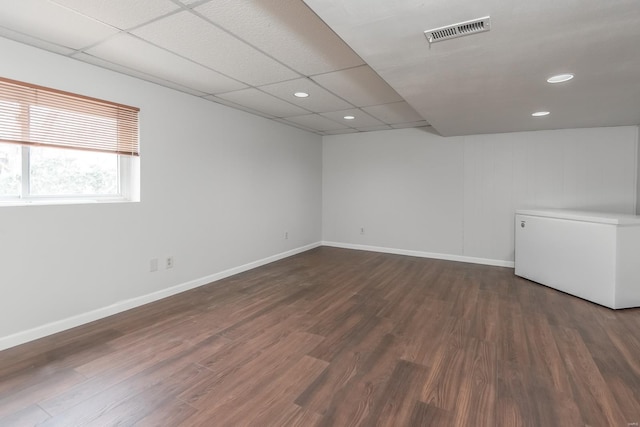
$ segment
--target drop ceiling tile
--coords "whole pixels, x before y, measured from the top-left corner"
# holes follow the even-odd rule
[[[202,3],[209,0],[177,0],[181,3],[187,6],[194,5],[192,4],[198,3]]]
[[[193,9],[218,25],[304,75],[318,74],[353,67],[364,64],[360,57],[337,36],[325,23],[300,0],[259,0],[249,1],[227,0],[216,0],[204,4]]]
[[[339,123],[333,121],[317,114],[310,114],[306,115],[291,117],[287,117],[286,120],[303,126],[317,131],[326,131],[342,129],[348,129],[348,127]]]
[[[293,122],[288,121],[284,119],[277,118],[273,120],[276,121],[286,125],[289,126],[303,130],[310,132],[316,133],[317,134],[321,134],[321,132],[316,130],[311,129]]]
[[[328,131],[324,131],[323,134],[326,135],[336,135],[353,133],[357,133],[359,132],[358,130],[349,128],[350,129],[344,129]]]
[[[149,74],[205,93],[212,94],[231,91],[245,88],[245,85],[200,65],[178,56],[163,49],[159,48],[128,34],[120,34],[87,50],[86,52],[111,62]]]
[[[107,61],[103,59],[83,52],[75,53],[72,57],[82,61],[88,63],[124,74],[137,78],[166,87],[190,94],[197,96],[205,96],[207,94],[178,84],[170,81],[164,80],[158,77],[154,76],[117,64]]]
[[[423,127],[430,126],[428,122],[426,121],[418,121],[416,122],[405,123],[399,124],[395,124],[391,125],[392,128],[397,129],[407,128],[418,127]]]
[[[268,114],[275,117],[284,117],[298,115],[303,115],[308,113],[308,111],[254,88],[250,88],[241,90],[217,95],[218,98],[224,99],[249,108],[258,111]]]
[[[93,44],[117,33],[117,29],[45,0],[0,0],[0,26],[21,33],[61,46],[73,49],[79,49]]]
[[[132,31],[133,34],[224,74],[235,78],[252,86],[257,86],[295,78],[299,75],[276,61],[187,10],[158,20]]]
[[[330,91],[339,95],[346,100],[354,105],[359,107],[398,102],[404,100],[393,89],[368,66],[364,65],[359,67],[313,76],[313,80]]]
[[[391,126],[387,125],[382,125],[378,126],[360,127],[356,129],[362,132],[376,131],[385,130],[391,130],[392,128]]]
[[[341,122],[350,127],[355,128],[374,126],[379,126],[385,124],[359,109],[350,109],[324,113],[321,115],[335,121]],[[354,116],[355,118],[351,120],[344,119],[344,116]]]
[[[6,28],[0,26],[0,36],[9,39],[25,44],[33,46],[63,55],[68,55],[76,51],[75,50],[40,39]]]
[[[396,124],[420,121],[424,119],[406,102],[403,101],[394,103],[365,107],[361,109],[387,124]]]
[[[236,109],[256,115],[266,118],[271,119],[277,119],[272,115],[268,114],[264,112],[258,111],[247,107],[219,97],[211,95],[205,97],[205,99]]]
[[[53,2],[74,10],[80,13],[112,26],[122,29],[127,29],[137,26],[175,10],[179,9],[179,6],[169,0],[137,0],[135,1],[127,0],[52,0]]]
[[[259,87],[260,89],[273,95],[313,112],[325,112],[353,108],[353,106],[345,101],[334,95],[307,78],[302,78]],[[304,98],[297,98],[293,94],[300,91],[308,93],[310,97]]]

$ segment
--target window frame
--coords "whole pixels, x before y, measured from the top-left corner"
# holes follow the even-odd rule
[[[57,204],[80,203],[107,202],[117,202],[138,201],[135,196],[134,173],[136,159],[128,156],[112,154],[117,157],[117,192],[110,194],[76,194],[54,195],[32,195],[30,189],[31,172],[30,167],[31,160],[30,151],[31,147],[24,145],[20,147],[21,163],[21,182],[19,195],[0,195],[0,206],[4,205],[27,204]]]

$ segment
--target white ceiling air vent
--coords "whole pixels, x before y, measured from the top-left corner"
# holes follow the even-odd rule
[[[476,19],[455,24],[437,28],[425,31],[424,33],[429,43],[437,42],[460,37],[490,30],[490,16]]]

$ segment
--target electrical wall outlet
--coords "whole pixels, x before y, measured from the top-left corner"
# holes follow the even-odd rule
[[[285,232],[284,235],[284,239],[287,240],[289,236],[288,237],[288,232]]]
[[[166,269],[170,269],[174,267],[174,260],[172,256],[166,258]]]
[[[150,272],[154,272],[158,270],[158,259],[156,258],[152,258],[154,259],[151,259],[149,264],[150,268]]]
[[[365,230],[364,227],[361,227],[360,230],[360,234],[363,235],[365,234]]]

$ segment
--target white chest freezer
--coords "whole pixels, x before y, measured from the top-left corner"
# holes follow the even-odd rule
[[[640,216],[565,210],[517,210],[515,218],[515,274],[525,278],[605,306],[616,309],[640,306]]]

